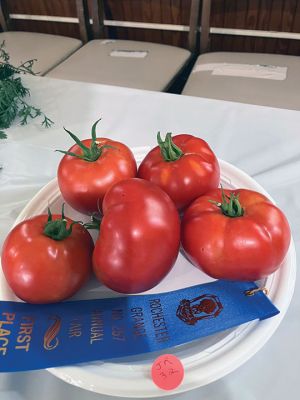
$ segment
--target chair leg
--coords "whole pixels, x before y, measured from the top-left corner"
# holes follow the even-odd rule
[[[87,0],[76,0],[76,6],[77,14],[79,21],[80,38],[83,43],[87,43],[89,39],[89,35],[90,27],[88,11],[88,4]]]
[[[210,31],[210,25],[211,5],[211,0],[202,0],[202,4],[201,25],[200,46],[200,54],[201,54],[208,51],[209,47],[209,43],[210,39],[209,35]]]
[[[0,0],[0,24],[2,28],[3,31],[8,31],[9,29],[10,22],[9,18],[9,14],[7,6],[6,1],[2,0]]]

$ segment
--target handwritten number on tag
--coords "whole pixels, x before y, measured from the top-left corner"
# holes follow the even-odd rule
[[[184,375],[184,371],[183,366],[180,360],[175,356],[171,354],[166,354],[157,358],[153,363],[151,373],[153,382],[160,388],[164,390],[172,390],[178,387],[181,383],[183,379]]]

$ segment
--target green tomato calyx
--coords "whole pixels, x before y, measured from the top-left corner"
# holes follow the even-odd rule
[[[100,230],[101,220],[102,222],[103,215],[100,210],[97,212],[92,214],[90,218],[91,218],[90,222],[84,224],[84,226],[86,229],[97,230],[99,231]]]
[[[113,146],[107,145],[99,146],[99,142],[98,144],[96,134],[96,129],[97,125],[101,119],[100,117],[93,125],[91,131],[92,141],[90,147],[85,146],[79,138],[74,134],[65,128],[63,129],[67,132],[80,148],[82,150],[82,154],[76,154],[70,151],[56,150],[57,151],[67,155],[81,159],[90,162],[94,162],[98,160],[101,155],[104,148],[113,148]]]
[[[210,202],[218,206],[224,215],[232,218],[244,216],[244,210],[241,205],[239,201],[239,194],[230,193],[230,195],[226,195],[224,191],[223,187],[221,187],[222,197],[222,202],[218,202],[210,200]]]
[[[168,162],[175,161],[182,157],[184,154],[182,150],[177,146],[175,144],[172,139],[172,133],[169,132],[167,133],[164,141],[161,139],[160,132],[158,132],[157,137],[157,141],[160,148],[162,157],[163,157],[164,161]]]
[[[70,225],[68,229],[67,226],[67,221],[64,214],[64,205],[63,203],[62,208],[61,219],[53,220],[52,215],[52,214],[49,207],[48,208],[48,219],[43,232],[44,234],[54,240],[59,241],[63,240],[70,236],[72,233],[72,229],[74,224],[82,224],[82,222],[80,221],[73,221]]]

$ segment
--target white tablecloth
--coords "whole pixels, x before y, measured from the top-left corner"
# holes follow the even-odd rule
[[[39,106],[55,122],[55,126],[47,130],[40,127],[38,122],[32,122],[27,126],[22,127],[15,124],[7,131],[9,139],[0,143],[0,164],[3,168],[0,172],[0,242],[1,245],[13,222],[23,207],[41,187],[56,175],[56,169],[61,156],[55,149],[67,149],[73,142],[63,130],[63,125],[83,139],[89,135],[91,124],[101,116],[102,120],[98,127],[99,136],[112,136],[130,146],[156,145],[156,132],[192,133],[205,139],[219,157],[242,169],[259,182],[272,196],[288,217],[299,257],[300,231],[300,112],[219,101],[107,86],[29,77],[25,79],[31,90],[31,102]],[[289,311],[277,331],[261,351],[240,368],[222,379],[206,386],[171,398],[181,399],[230,400],[267,400],[298,399],[300,394],[299,372],[300,368],[300,303],[299,282],[296,282],[296,290]],[[109,399],[112,397],[103,396],[74,387],[59,380],[46,371],[0,375],[0,400],[49,400],[56,399],[91,400]]]

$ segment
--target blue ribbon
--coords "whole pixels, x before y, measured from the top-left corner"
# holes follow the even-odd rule
[[[252,320],[268,318],[280,313],[263,293],[259,292],[252,296],[246,296],[245,291],[258,287],[252,282],[244,282],[216,281],[211,283],[200,285],[165,293],[146,295],[138,295],[115,298],[67,302],[47,305],[32,305],[24,303],[4,301],[0,303],[0,372],[31,370],[132,355],[156,351],[182,344],[225,330]]]

